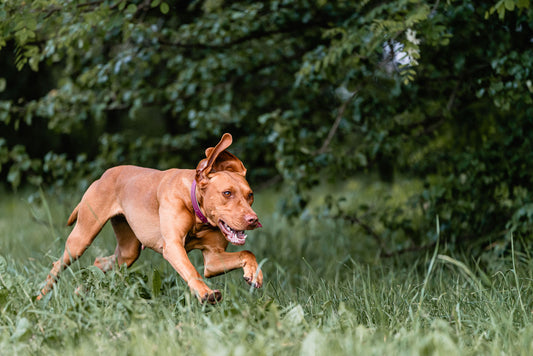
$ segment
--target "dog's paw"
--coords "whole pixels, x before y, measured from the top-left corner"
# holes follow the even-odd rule
[[[104,257],[97,257],[95,260],[94,265],[104,272],[104,273],[109,271],[113,269],[115,264],[116,257],[113,254],[112,256]]]
[[[203,294],[205,295],[201,298],[201,302],[204,303],[215,304],[219,303],[222,299],[222,295],[220,291],[218,290],[213,290],[213,291]]]
[[[255,288],[261,288],[263,283],[263,278],[262,271],[257,269],[254,273],[246,274],[243,277],[247,283]]]

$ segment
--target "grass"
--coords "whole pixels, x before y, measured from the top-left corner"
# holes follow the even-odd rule
[[[131,269],[119,268],[105,275],[91,265],[94,257],[112,253],[115,240],[108,226],[104,230],[80,261],[64,272],[56,289],[44,301],[36,302],[35,296],[51,265],[61,252],[70,228],[63,226],[78,197],[44,198],[47,205],[28,202],[24,195],[2,194],[0,206],[0,354],[61,354],[168,355],[172,354],[221,355],[478,355],[533,355],[533,262],[529,255],[513,251],[482,266],[466,256],[449,254],[438,248],[425,254],[410,254],[391,259],[377,259],[371,239],[358,229],[338,222],[314,219],[290,223],[274,211],[272,192],[257,195],[257,209],[265,228],[251,233],[246,247],[254,252],[262,263],[266,282],[262,289],[251,291],[242,280],[242,273],[237,271],[209,280],[208,284],[223,291],[224,302],[214,307],[200,305],[189,293],[185,284],[159,254],[145,250]],[[388,187],[356,185],[375,194]],[[202,263],[199,253],[193,252],[190,258],[200,271]],[[368,199],[363,194],[350,196],[351,199]],[[73,292],[82,285],[79,294]]]

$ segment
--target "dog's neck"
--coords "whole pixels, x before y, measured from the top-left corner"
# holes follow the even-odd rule
[[[209,224],[208,220],[201,210],[196,196],[196,190],[197,184],[196,179],[193,179],[192,185],[191,188],[191,198],[193,209],[197,217],[205,224]]]

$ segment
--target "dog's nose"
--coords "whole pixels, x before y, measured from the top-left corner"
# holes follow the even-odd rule
[[[248,225],[253,226],[257,225],[258,221],[258,218],[256,214],[246,214],[244,218]]]

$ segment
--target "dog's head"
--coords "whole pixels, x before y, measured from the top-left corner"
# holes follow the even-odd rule
[[[232,136],[225,132],[217,146],[208,148],[205,152],[206,158],[200,161],[196,169],[196,179],[199,195],[200,205],[210,224],[217,226],[228,241],[236,245],[241,245],[245,243],[246,235],[244,230],[250,230],[261,227],[257,215],[251,207],[254,200],[253,193],[246,179],[246,169],[241,161],[235,156],[225,150],[232,144]]]

